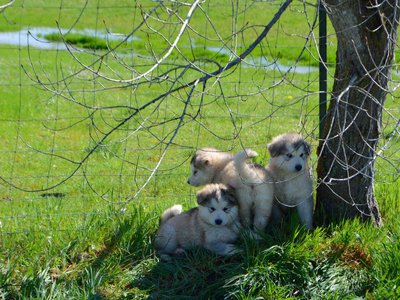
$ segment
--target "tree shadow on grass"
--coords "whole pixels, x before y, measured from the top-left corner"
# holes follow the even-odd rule
[[[239,253],[229,257],[220,257],[204,249],[199,248],[191,249],[182,257],[174,257],[168,262],[163,262],[155,255],[152,240],[157,229],[156,220],[151,218],[139,209],[129,216],[124,216],[110,224],[106,222],[101,225],[110,228],[101,245],[90,253],[86,267],[90,272],[83,273],[79,285],[83,287],[88,286],[87,282],[93,281],[89,275],[104,275],[103,279],[90,290],[98,291],[91,296],[118,299],[146,298],[151,299],[222,299],[237,298],[249,294],[256,295],[260,293],[267,296],[271,295],[288,294],[286,284],[294,282],[300,285],[304,284],[301,280],[303,264],[308,262],[297,259],[299,263],[298,268],[291,263],[292,258],[286,245],[306,235],[301,232],[296,231],[296,220],[287,222],[282,226],[271,226],[262,236],[261,240],[257,240],[250,236],[243,234],[237,244]],[[277,286],[273,283],[277,278],[281,281]],[[290,273],[286,271],[288,267],[294,270]]]
[[[232,278],[244,272],[243,264],[239,256],[225,257],[219,257],[203,249],[196,248],[187,252],[185,256],[173,258],[169,262],[159,261],[145,274],[132,281],[131,285],[143,290],[150,291],[149,299],[224,299],[230,292],[226,283]]]
[[[70,283],[77,284],[82,294],[89,299],[219,299],[284,299],[288,297],[303,299],[310,299],[319,296],[323,290],[328,299],[337,299],[344,295],[363,296],[372,288],[373,281],[368,273],[369,266],[354,267],[354,264],[346,264],[345,259],[360,253],[359,248],[343,243],[330,247],[329,243],[324,246],[319,244],[326,234],[326,230],[317,230],[311,235],[305,230],[298,228],[299,222],[296,216],[287,218],[281,225],[269,226],[266,232],[260,233],[262,239],[258,240],[244,233],[237,244],[238,253],[230,257],[220,257],[204,249],[197,248],[189,250],[184,257],[174,257],[168,262],[163,262],[155,255],[152,241],[157,229],[157,217],[153,218],[139,209],[132,214],[123,216],[119,219],[111,218],[104,221],[93,229],[99,230],[103,227],[107,228],[107,232],[95,249],[80,252],[81,259],[73,260],[65,268],[65,273],[69,273],[74,268],[80,276],[72,278]],[[316,252],[316,246],[323,247]]]
[[[155,258],[151,267],[131,281],[130,286],[149,293],[148,299],[233,299],[240,295],[245,295],[250,291],[255,294],[267,287],[262,284],[270,284],[269,279],[273,280],[275,275],[270,276],[267,269],[263,270],[264,274],[251,274],[255,269],[264,268],[270,258],[272,264],[280,260],[283,251],[282,246],[295,238],[300,238],[305,235],[286,228],[289,224],[283,228],[279,226],[271,228],[268,232],[262,234],[261,240],[257,240],[244,233],[238,244],[239,253],[229,257],[220,257],[204,249],[199,248],[191,249],[182,257],[173,257],[171,261],[165,262]],[[274,295],[287,293],[287,289],[281,289],[278,285],[263,293]],[[258,278],[260,275],[262,278],[258,285],[247,284],[247,278]],[[287,270],[276,270],[276,273],[285,272]],[[294,278],[287,278],[288,283]],[[276,274],[277,278],[281,274]]]

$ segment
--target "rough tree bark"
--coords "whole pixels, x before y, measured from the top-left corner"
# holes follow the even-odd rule
[[[318,180],[316,210],[318,224],[325,224],[358,217],[363,220],[372,219],[375,224],[381,225],[382,223],[377,202],[374,195],[374,163],[376,156],[375,152],[380,135],[383,106],[386,99],[389,76],[397,35],[397,29],[399,17],[399,0],[382,1],[378,0],[356,0],[352,1],[334,0],[325,0],[324,4],[328,15],[336,32],[338,44],[334,85],[324,126],[323,138],[320,142],[318,149],[319,160],[317,168]]]

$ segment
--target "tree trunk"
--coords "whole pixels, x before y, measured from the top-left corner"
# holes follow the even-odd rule
[[[358,217],[363,220],[372,219],[377,226],[382,224],[377,203],[374,194],[374,162],[376,158],[375,152],[380,135],[383,106],[386,98],[389,74],[392,62],[397,33],[399,6],[398,0],[381,1],[375,0],[366,1],[360,0],[349,1],[335,0],[325,0],[325,6],[329,17],[337,34],[337,53],[334,85],[324,126],[323,138],[320,142],[318,149],[319,159],[317,169],[318,180],[316,210],[318,224],[325,224]]]

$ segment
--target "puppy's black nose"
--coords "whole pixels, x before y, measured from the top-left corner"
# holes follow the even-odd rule
[[[220,219],[216,219],[215,221],[216,225],[221,225],[222,224],[222,220]]]
[[[296,171],[300,171],[302,168],[303,167],[299,164],[295,166]]]

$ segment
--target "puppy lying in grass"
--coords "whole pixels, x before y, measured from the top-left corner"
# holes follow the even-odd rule
[[[238,238],[240,227],[238,205],[234,190],[230,187],[220,184],[209,184],[197,193],[197,197],[198,207],[193,208],[186,212],[182,212],[182,205],[175,205],[165,211],[162,215],[160,222],[160,226],[155,239],[155,247],[162,260],[169,260],[170,256],[181,255],[189,248],[197,246],[203,247],[219,255],[225,256],[235,253],[235,247],[234,243]]]

